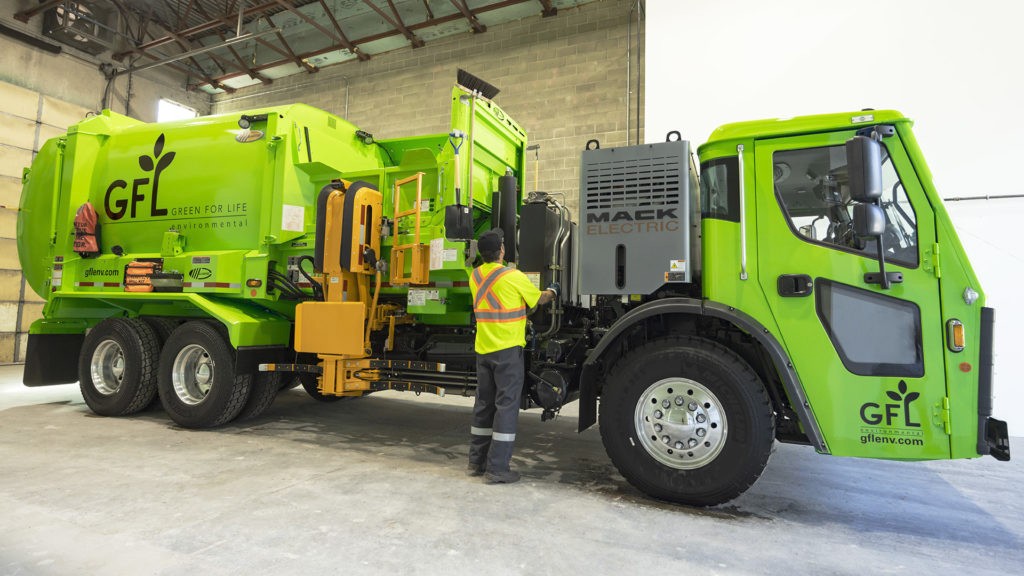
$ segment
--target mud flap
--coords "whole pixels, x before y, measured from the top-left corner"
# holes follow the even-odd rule
[[[85,334],[29,334],[28,339],[23,384],[31,387],[73,383],[78,381],[78,361]]]

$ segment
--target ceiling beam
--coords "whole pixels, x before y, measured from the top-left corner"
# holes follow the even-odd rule
[[[273,80],[260,74],[247,65],[244,60],[234,47],[233,45],[228,45],[227,47],[235,59],[239,69],[245,71],[252,79],[260,81],[263,85],[268,85],[272,84]],[[196,6],[201,16],[208,19],[211,19],[201,4],[197,4]],[[227,38],[219,29],[215,29],[215,32],[222,42],[226,42]],[[214,58],[214,54],[210,54],[210,58]]]
[[[189,58],[196,66],[199,70],[192,70],[186,67],[181,67],[174,63],[165,64],[169,67],[176,69],[188,75],[196,74],[205,82],[216,88],[221,89],[229,93],[235,92],[234,88],[223,84],[220,80],[210,77],[194,59],[195,58]],[[143,52],[140,57],[145,57],[159,61],[160,57],[148,52]],[[147,32],[152,39],[152,34]]]
[[[469,8],[465,1],[466,0],[450,0],[453,5],[458,9],[469,22],[472,29],[473,33],[481,33],[486,32],[487,27],[481,23]]]
[[[418,48],[425,45],[424,41],[414,34],[410,29],[406,27],[392,1],[393,0],[386,0],[393,13],[393,18],[386,13],[380,8],[374,4],[372,0],[364,0],[364,3],[370,7],[381,16],[384,20],[390,24],[409,40],[413,48]]]
[[[226,22],[231,23],[229,19],[213,19],[204,23],[182,30],[175,31],[179,37],[187,39],[198,34],[212,30],[222,25]],[[134,53],[142,53],[150,49],[169,43],[174,42],[175,38],[171,36],[164,36],[128,50],[113,54],[112,57],[117,60],[121,60],[125,57]],[[243,16],[248,16],[261,13],[278,5],[276,1],[272,0],[246,8],[243,12]]]
[[[338,26],[339,36],[334,34],[333,32],[321,25],[314,19],[298,9],[291,0],[275,0],[279,5],[285,8],[316,29],[328,37],[332,44],[333,49],[337,44],[347,49],[359,58],[360,52],[361,52],[356,45],[348,41]],[[369,58],[364,58],[360,57],[361,61]]]
[[[24,23],[28,23],[31,18],[64,2],[64,0],[49,0],[38,5],[32,8],[17,12],[14,16],[15,19]]]
[[[333,12],[329,9],[324,0],[319,0],[320,3],[333,25],[342,44],[351,52],[357,56],[360,61],[365,61],[370,59],[370,56],[351,43],[342,30]]]
[[[191,14],[192,9],[195,4],[196,0],[189,0],[183,15],[179,15],[179,20],[178,25],[179,31],[182,27],[182,26],[188,22],[188,18]]]
[[[297,56],[278,28],[276,35],[287,53],[283,53],[271,44],[264,42],[261,43],[283,55],[287,58],[295,62],[300,68],[304,68],[309,73],[315,73],[320,70],[298,56]],[[267,21],[272,27],[277,28],[274,24],[269,15],[265,17]]]
[[[461,13],[454,13],[449,15],[411,25],[407,28],[414,31],[464,19]],[[532,2],[536,0],[503,0],[476,8],[472,11],[478,15],[482,13],[528,2]],[[361,45],[396,35],[401,33],[396,29],[387,31],[354,40],[355,44]],[[300,54],[296,57],[302,59],[307,59],[334,51],[336,47],[328,47]],[[287,59],[261,64],[253,67],[254,70],[262,71],[289,63],[293,59]],[[217,78],[219,83],[241,75],[240,73]]]

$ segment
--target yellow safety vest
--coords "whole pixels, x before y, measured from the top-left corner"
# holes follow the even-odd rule
[[[476,353],[485,354],[517,346],[525,346],[526,321],[529,309],[536,305],[541,293],[522,272],[504,266],[499,262],[484,264],[474,269],[469,281],[477,324],[475,347]]]

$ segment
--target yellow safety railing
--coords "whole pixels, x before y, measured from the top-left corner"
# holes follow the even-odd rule
[[[422,180],[425,173],[419,172],[414,175],[395,181],[393,189],[393,209],[394,243],[391,251],[390,262],[390,283],[394,285],[405,284],[427,284],[429,280],[429,245],[422,243],[420,238],[421,226]],[[413,239],[411,243],[399,244],[399,219],[410,217],[414,217]],[[416,185],[415,201],[411,209],[400,211],[401,191],[402,187],[414,181]],[[408,276],[406,272],[407,264],[409,268]]]

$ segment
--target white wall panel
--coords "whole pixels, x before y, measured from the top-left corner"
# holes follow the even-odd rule
[[[1024,2],[1005,0],[965,3],[952,0],[861,0],[841,3],[816,0],[690,0],[647,0],[646,35],[646,140],[659,142],[670,129],[699,145],[715,127],[728,122],[872,108],[896,108],[915,120],[915,132],[942,197],[1024,194],[1024,185],[1016,170],[1024,158],[1024,105],[1024,74],[1020,73],[1021,38],[1020,23],[1024,21]],[[1009,421],[1011,435],[1024,435],[1024,333],[1020,328],[1024,311],[1019,294],[1024,247],[1016,236],[1024,216],[1024,199],[949,203],[948,207],[996,314],[996,415]]]

